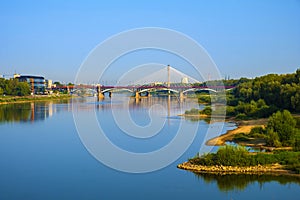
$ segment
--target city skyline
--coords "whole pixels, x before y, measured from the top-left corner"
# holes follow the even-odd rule
[[[74,82],[77,71],[84,60],[97,45],[113,35],[130,29],[146,27],[160,27],[174,30],[182,33],[190,37],[203,46],[216,64],[223,78],[228,75],[232,78],[247,77],[251,78],[269,73],[293,73],[300,67],[300,2],[295,0],[288,1],[258,1],[244,2],[228,1],[224,2],[218,1],[167,1],[135,2],[129,3],[118,1],[103,2],[93,1],[76,2],[68,1],[45,1],[41,3],[33,1],[18,1],[0,2],[0,22],[2,29],[0,36],[1,40],[0,55],[0,75],[15,73],[41,75],[49,79],[65,82]],[[123,71],[142,62],[157,62],[176,67],[182,71],[188,70],[185,63],[168,55],[162,55],[156,52],[143,52],[139,54],[140,61],[133,62],[128,59],[123,59],[121,64],[115,66],[115,72],[122,68]]]

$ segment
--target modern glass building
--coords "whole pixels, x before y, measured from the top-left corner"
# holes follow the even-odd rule
[[[45,92],[46,86],[45,82],[45,78],[41,76],[24,75],[20,75],[22,76],[17,77],[20,82],[28,82],[31,88],[32,94],[44,94]]]

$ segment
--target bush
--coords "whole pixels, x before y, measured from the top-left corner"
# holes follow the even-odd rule
[[[193,108],[190,110],[185,111],[185,114],[191,114],[189,115],[194,114],[192,115],[196,114],[199,114],[199,110],[195,108]]]
[[[248,152],[244,147],[238,146],[225,145],[225,147],[222,147],[217,151],[216,156],[216,164],[220,165],[229,166],[245,166],[248,153]]]
[[[236,118],[238,120],[246,120],[249,118],[245,115],[247,114],[241,113],[237,115]]]
[[[210,106],[206,106],[203,110],[199,111],[200,114],[209,115],[211,115],[212,111],[212,108]]]

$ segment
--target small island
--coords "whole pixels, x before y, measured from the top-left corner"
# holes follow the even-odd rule
[[[282,75],[271,74],[253,79],[242,78],[238,80],[224,80],[224,85],[235,85],[234,89],[226,94],[227,105],[226,110],[227,115],[225,119],[236,123],[237,128],[217,137],[206,141],[206,145],[213,146],[221,146],[216,153],[209,153],[202,155],[197,154],[194,158],[189,159],[188,161],[178,165],[178,168],[200,173],[229,174],[263,174],[286,175],[300,177],[300,76],[300,68],[295,73]],[[202,111],[194,108],[185,112],[185,116],[196,115],[202,116],[206,115],[208,119],[212,110],[211,106],[206,106]],[[210,103],[212,100],[204,96],[199,95],[199,103]],[[258,152],[249,152],[248,147],[258,148]],[[213,83],[204,83],[212,85]],[[217,98],[212,95],[211,98]]]

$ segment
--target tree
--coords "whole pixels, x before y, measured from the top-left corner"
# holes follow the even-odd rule
[[[296,134],[295,137],[294,150],[296,151],[300,151],[300,130],[298,129]]]
[[[272,115],[269,119],[267,126],[267,133],[269,137],[273,137],[276,138],[275,134],[277,134],[279,140],[283,146],[291,146],[294,144],[295,140],[296,128],[295,129],[296,123],[296,121],[288,110],[284,110],[283,112],[279,111],[278,111]]]
[[[58,86],[61,86],[62,85],[59,81],[54,81],[56,82],[52,83]]]
[[[279,147],[281,146],[281,142],[279,141],[279,137],[277,132],[273,132],[275,131],[272,129],[267,129],[267,134],[266,143],[268,146]]]
[[[298,86],[297,90],[294,96],[291,97],[291,105],[294,110],[298,112],[300,112],[300,86]]]
[[[29,95],[31,91],[30,88],[29,84],[26,82],[19,82],[16,86],[14,90],[14,95],[20,96],[24,96]]]

